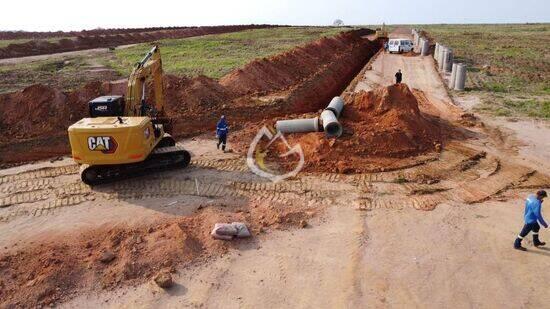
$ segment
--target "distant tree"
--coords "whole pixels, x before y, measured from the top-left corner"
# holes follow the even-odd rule
[[[344,22],[340,19],[336,19],[335,21],[334,19],[333,26],[343,26],[344,24]]]

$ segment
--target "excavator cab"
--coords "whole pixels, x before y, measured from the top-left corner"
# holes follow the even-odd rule
[[[123,96],[111,95],[109,96],[102,96],[94,99],[88,103],[89,109],[89,114],[91,118],[99,117],[120,116],[124,116],[124,110],[125,104]]]

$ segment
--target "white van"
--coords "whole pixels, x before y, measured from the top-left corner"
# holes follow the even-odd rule
[[[390,39],[388,43],[388,50],[390,53],[397,52],[395,53],[410,52],[413,48],[413,42],[409,39]]]

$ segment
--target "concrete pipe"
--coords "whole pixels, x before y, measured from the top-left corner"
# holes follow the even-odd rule
[[[282,133],[298,133],[315,132],[319,132],[319,117],[305,119],[301,119],[281,120],[277,121],[275,126],[277,130]]]
[[[451,48],[447,49],[447,53],[446,53],[444,61],[443,70],[445,72],[451,72],[453,60],[453,52]]]
[[[340,137],[343,132],[343,127],[338,121],[333,111],[331,110],[324,110],[321,114],[321,118],[323,127],[326,135],[328,137]]]
[[[457,63],[453,63],[452,65],[451,74],[449,81],[448,88],[452,90],[453,89],[454,89],[456,77],[457,67]]]
[[[421,54],[423,56],[428,56],[429,54],[430,44],[427,38],[422,41]]]
[[[325,110],[328,110],[333,111],[334,115],[338,118],[340,117],[344,107],[344,102],[342,98],[338,96],[336,96],[331,100],[329,104]]]
[[[446,51],[447,47],[443,45],[441,47],[440,45],[439,56],[439,61],[438,63],[442,65],[443,65],[444,57],[444,52]]]
[[[443,71],[444,65],[444,60],[446,56],[447,51],[447,47],[443,46],[444,47],[440,47],[440,53],[439,57],[438,66],[439,71]]]
[[[454,89],[458,91],[464,91],[465,87],[466,75],[466,65],[461,63],[457,65],[457,69],[456,73]]]

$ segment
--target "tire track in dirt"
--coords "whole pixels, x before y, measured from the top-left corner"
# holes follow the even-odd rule
[[[550,180],[548,176],[518,165],[503,163],[497,158],[467,147],[450,146],[442,153],[440,160],[427,162],[421,165],[395,171],[349,175],[328,173],[305,173],[297,178],[275,183],[264,181],[237,181],[227,182],[217,178],[199,179],[158,178],[153,179],[137,178],[91,188],[74,177],[78,173],[78,165],[71,165],[43,168],[0,177],[0,211],[0,221],[6,222],[23,215],[39,216],[52,213],[58,209],[97,200],[118,201],[166,198],[180,196],[198,196],[208,198],[239,198],[288,204],[297,202],[308,203],[350,205],[343,201],[353,200],[354,206],[359,210],[412,208],[420,210],[431,210],[441,203],[454,201],[469,203],[482,202],[511,189],[523,189],[549,186]],[[192,160],[191,166],[221,172],[236,172],[249,173],[243,158],[225,160],[209,159]],[[390,196],[371,186],[374,184],[384,185]],[[73,177],[70,181],[61,177]]]

